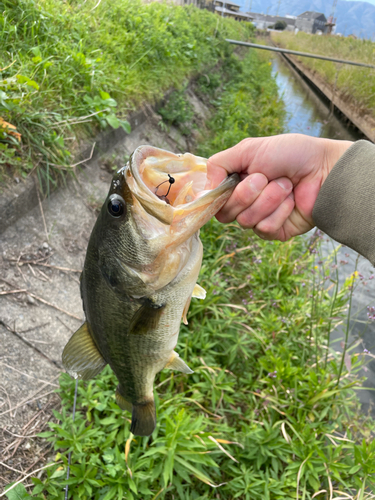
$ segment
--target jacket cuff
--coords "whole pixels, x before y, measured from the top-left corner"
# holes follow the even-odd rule
[[[314,206],[312,216],[317,227],[339,242],[353,249],[368,259],[375,266],[375,145],[362,139],[350,147],[337,162],[326,179],[320,190]]]

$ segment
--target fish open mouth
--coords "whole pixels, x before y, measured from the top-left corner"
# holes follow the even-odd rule
[[[140,146],[134,152],[125,170],[126,181],[133,195],[148,213],[163,223],[169,225],[183,218],[187,221],[186,216],[197,211],[202,211],[204,206],[212,205],[211,212],[207,217],[212,216],[219,210],[239,181],[239,177],[235,174],[227,178],[217,187],[211,190],[205,190],[207,175],[207,159],[187,153],[179,155],[150,146]]]
[[[135,168],[131,170],[137,182],[143,184],[149,191],[153,195],[158,199],[174,207],[187,204],[192,202],[206,192],[204,189],[207,177],[207,160],[201,157],[195,156],[189,153],[178,155],[172,153],[148,146],[144,146],[136,150],[137,155]]]

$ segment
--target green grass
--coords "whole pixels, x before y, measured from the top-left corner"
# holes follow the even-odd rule
[[[70,498],[79,499],[211,499],[274,500],[312,498],[317,491],[326,490],[313,498],[326,499],[331,488],[357,499],[368,499],[375,486],[375,443],[373,439],[374,421],[359,417],[359,405],[353,389],[361,384],[356,373],[363,360],[361,355],[351,355],[351,374],[345,368],[340,376],[340,357],[331,350],[326,361],[327,328],[340,320],[350,286],[355,285],[356,277],[349,277],[333,303],[324,286],[330,267],[314,264],[316,242],[312,244],[301,238],[285,243],[261,241],[233,224],[224,227],[213,221],[201,231],[206,255],[199,283],[207,290],[207,300],[194,300],[189,315],[189,326],[182,326],[178,351],[195,372],[188,376],[166,370],[160,373],[156,382],[158,425],[150,439],[130,436],[130,415],[121,411],[115,403],[116,378],[108,367],[94,381],[79,384],[76,420],[72,423],[72,405],[75,382],[65,373],[60,378],[62,410],[54,413],[58,423],[50,423],[51,431],[41,434],[54,445],[56,464],[47,469],[44,479],[33,478],[33,498],[63,498],[63,487],[69,483]],[[73,451],[70,479],[65,481],[68,451]],[[18,493],[29,499],[23,485],[18,485]]]
[[[251,136],[274,135],[283,132],[285,113],[283,101],[279,97],[276,83],[271,72],[271,64],[268,57],[251,50],[245,49],[234,55],[226,56],[213,71],[201,74],[194,83],[193,88],[204,104],[210,108],[211,117],[199,131],[200,139],[196,148],[196,154],[207,157],[219,151],[233,146],[243,139]],[[186,95],[186,87],[173,92],[166,103],[158,112],[162,118],[161,126],[167,128],[171,125],[177,126],[182,134],[189,135],[192,127],[198,127],[192,120],[194,116],[194,110]]]
[[[198,148],[198,154],[208,157],[219,151],[233,146],[247,137],[255,137],[263,135],[274,135],[283,132],[285,114],[284,105],[278,94],[277,85],[271,73],[271,64],[268,57],[246,48],[241,59],[235,58],[228,60],[221,70],[224,78],[217,79],[215,74],[208,79],[203,74],[198,81],[201,92],[207,95],[213,108],[213,115],[206,125],[208,129],[204,139]]]
[[[79,383],[76,419],[72,423],[72,407],[75,383],[68,375],[62,374],[60,380],[61,409],[50,424],[51,430],[40,436],[50,441],[55,451],[55,463],[46,469],[42,478],[32,478],[33,487],[17,486],[7,494],[9,499],[64,499],[64,485],[69,485],[69,498],[87,500],[134,499],[229,500],[320,500],[344,496],[358,500],[370,500],[375,487],[375,457],[374,420],[360,415],[359,402],[354,390],[363,383],[357,374],[366,354],[355,354],[349,346],[345,364],[333,345],[328,348],[329,333],[344,317],[347,301],[360,281],[352,274],[340,288],[332,269],[336,254],[321,262],[318,248],[322,236],[318,233],[310,240],[298,238],[286,243],[263,241],[234,224],[222,225],[212,220],[201,232],[204,249],[204,261],[198,283],[208,291],[205,301],[193,299],[188,318],[189,326],[182,326],[177,351],[195,372],[190,377],[164,369],[158,376],[155,385],[158,421],[156,430],[149,439],[130,435],[130,414],[122,412],[115,403],[116,378],[108,367],[93,381]],[[199,146],[208,153],[238,141],[248,132],[280,131],[284,109],[278,99],[269,64],[248,53],[242,62],[231,58],[225,63],[237,70],[224,73],[233,75],[233,83],[212,72],[198,81],[202,92],[206,92],[217,109],[209,125],[206,143]],[[66,482],[67,456],[72,451],[70,479]],[[327,283],[333,287],[334,293],[328,293]],[[231,129],[237,123],[236,136]]]
[[[363,112],[375,117],[375,87],[374,70],[367,68],[363,68],[314,59],[297,57],[303,64],[315,71],[333,86],[337,88],[344,99],[354,103]],[[272,33],[272,39],[283,47],[296,50],[371,64],[375,65],[375,44],[368,40],[362,40],[333,36],[321,36],[311,35],[301,32],[296,35],[289,32]]]
[[[5,126],[0,129],[0,177],[13,174],[26,176],[35,169],[42,185],[54,185],[60,176],[74,164],[73,155],[82,139],[108,126],[130,128],[125,116],[145,101],[153,102],[169,88],[182,86],[184,81],[202,69],[207,70],[232,51],[223,38],[230,36],[248,39],[252,32],[250,25],[219,17],[209,12],[192,7],[183,8],[156,2],[144,4],[139,0],[102,0],[95,9],[95,0],[84,2],[53,0],[0,0],[0,118],[17,127],[22,139],[20,144]]]

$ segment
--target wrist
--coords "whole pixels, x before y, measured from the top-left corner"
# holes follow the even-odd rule
[[[323,148],[323,159],[322,166],[323,164],[322,172],[321,187],[331,171],[335,165],[342,156],[355,142],[349,141],[344,141],[325,139],[321,139],[324,141]]]

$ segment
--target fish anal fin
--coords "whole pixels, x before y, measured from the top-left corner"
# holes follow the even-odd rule
[[[66,370],[73,378],[87,380],[95,376],[104,368],[107,363],[106,362],[100,353],[89,331],[89,327],[86,321],[73,335],[65,347],[63,352],[62,359],[63,364]]]
[[[128,412],[132,413],[133,405],[123,397],[120,390],[120,386],[118,386],[116,390],[116,402],[119,407],[123,410],[130,411]]]
[[[153,399],[147,402],[139,404],[133,404],[132,413],[132,421],[131,425],[130,432],[138,436],[147,436],[151,435],[154,430],[156,426],[156,413],[154,400]]]
[[[205,299],[206,297],[206,290],[203,289],[200,285],[196,284],[195,283],[194,291],[193,289],[192,297],[201,299]]]
[[[146,334],[151,330],[155,329],[159,322],[160,318],[164,311],[164,305],[159,306],[152,303],[151,301],[147,300],[134,315],[129,326],[129,334],[141,335]]]
[[[195,373],[188,366],[179,356],[175,351],[172,351],[171,357],[169,359],[165,367],[165,368],[174,370],[179,371],[186,374],[190,374]]]

